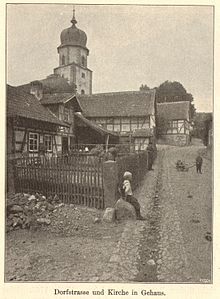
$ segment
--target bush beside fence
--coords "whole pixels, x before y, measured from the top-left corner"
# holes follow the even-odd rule
[[[121,157],[117,159],[118,175],[118,183],[121,184],[123,180],[123,175],[125,171],[128,171],[132,173],[133,178],[132,183],[133,189],[136,189],[139,184],[147,171],[148,165],[148,155],[147,151],[142,152]]]

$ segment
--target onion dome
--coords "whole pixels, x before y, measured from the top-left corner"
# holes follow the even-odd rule
[[[73,16],[71,21],[72,25],[71,27],[67,28],[62,31],[60,36],[61,44],[59,47],[59,48],[65,46],[79,46],[87,49],[86,46],[87,40],[87,36],[85,32],[77,28],[76,25],[77,22],[75,18],[75,11],[73,8]]]

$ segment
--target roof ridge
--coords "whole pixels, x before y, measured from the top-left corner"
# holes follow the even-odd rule
[[[177,101],[173,102],[175,101],[169,102],[157,103],[157,105],[166,104],[170,104],[183,103],[188,103],[191,101],[186,101],[188,100],[184,101]]]
[[[120,94],[151,94],[154,90],[155,89],[151,89],[147,91],[121,91],[111,92],[95,93],[87,95],[77,95],[80,97],[91,97],[96,96],[111,95],[113,96],[117,94],[119,95]]]

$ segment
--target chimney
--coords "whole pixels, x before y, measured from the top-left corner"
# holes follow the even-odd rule
[[[30,94],[32,94],[40,101],[42,99],[43,95],[43,84],[39,81],[32,81],[31,83]]]

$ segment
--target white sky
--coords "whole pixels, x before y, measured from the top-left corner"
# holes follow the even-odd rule
[[[93,72],[93,93],[113,91],[138,90],[142,82],[152,88],[158,86],[166,80],[181,82],[188,92],[192,93],[197,111],[212,111],[213,91],[213,8],[209,6],[144,6],[86,5],[82,6],[76,5],[76,16],[78,28],[85,31],[88,39],[87,46],[91,52],[88,58],[88,66]],[[63,29],[71,26],[72,10],[72,5],[36,4],[9,4],[7,8],[7,41],[8,83],[12,85],[19,85],[38,79],[42,79],[53,72],[53,68],[58,67],[58,58],[57,47],[60,43],[60,34]]]

